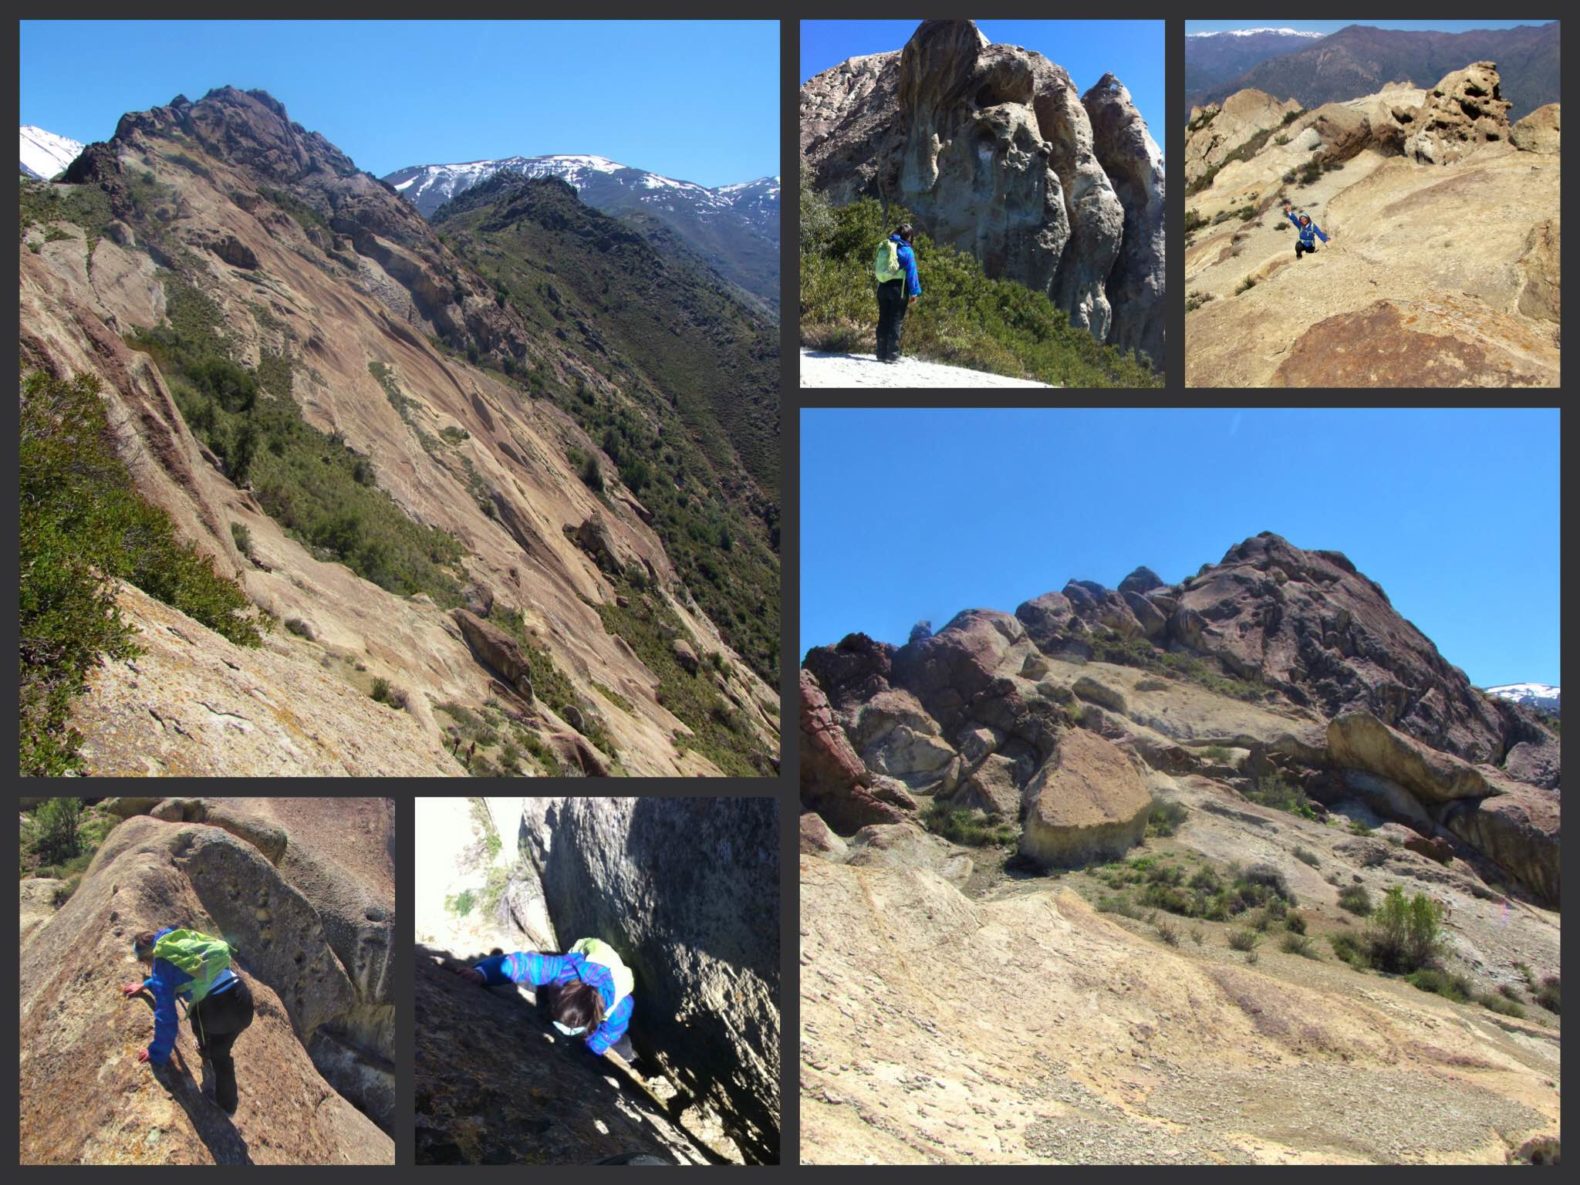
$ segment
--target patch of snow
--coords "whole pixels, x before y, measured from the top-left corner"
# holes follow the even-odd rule
[[[62,172],[83,151],[84,144],[35,126],[20,125],[20,165],[35,177],[50,179]]]
[[[1297,30],[1289,27],[1255,27],[1253,28],[1190,33],[1186,36],[1190,38],[1205,38],[1221,36],[1236,36],[1241,37],[1262,34],[1274,34],[1318,39],[1327,35],[1319,32]]]

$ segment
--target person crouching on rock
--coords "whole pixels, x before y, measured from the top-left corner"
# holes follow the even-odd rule
[[[179,1030],[176,1002],[178,997],[187,1002],[187,1014],[202,1056],[214,1065],[216,1102],[229,1114],[235,1111],[238,1099],[231,1048],[239,1035],[253,1022],[254,1002],[247,984],[231,967],[232,950],[223,940],[194,930],[167,927],[156,932],[139,933],[134,940],[134,953],[142,961],[151,963],[151,974],[143,981],[123,984],[120,991],[129,998],[147,990],[153,997],[155,1021],[153,1042],[137,1054],[137,1061],[165,1065],[173,1050]]]
[[[493,955],[469,967],[453,968],[461,976],[478,985],[527,984],[547,989],[542,994],[555,1028],[566,1036],[583,1035],[587,1049],[600,1056],[611,1050],[628,1062],[634,1058],[627,1030],[632,1015],[634,976],[611,946],[598,939],[584,937],[563,954],[524,952]]]
[[[1321,238],[1325,244],[1330,239],[1312,220],[1309,215],[1302,213],[1297,217],[1292,211],[1290,203],[1286,201],[1282,210],[1300,232],[1294,248],[1298,261],[1304,253],[1316,253],[1314,237]]]
[[[878,360],[887,363],[899,362],[902,325],[909,306],[922,294],[913,244],[914,230],[910,224],[902,224],[887,239],[878,245],[874,265],[879,313],[876,350]]]

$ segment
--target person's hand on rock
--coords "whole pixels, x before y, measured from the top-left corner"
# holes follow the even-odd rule
[[[473,984],[482,985],[485,981],[485,977],[482,972],[472,967],[464,966],[457,966],[452,969],[455,973]]]
[[[144,989],[143,982],[131,982],[121,985],[120,990],[123,995],[129,998],[141,993]]]
[[[147,1048],[143,1048],[138,1051],[136,1055],[136,1060],[140,1063],[145,1063],[149,1061],[149,1052]]]

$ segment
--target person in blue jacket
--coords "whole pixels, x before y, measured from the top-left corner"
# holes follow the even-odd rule
[[[252,1024],[255,1004],[246,982],[228,966],[213,977],[209,991],[188,1008],[188,1017],[197,1040],[200,1054],[214,1066],[216,1102],[229,1114],[236,1110],[238,1097],[231,1049],[239,1034]],[[142,981],[123,984],[120,991],[129,998],[146,991],[154,1000],[155,1028],[152,1044],[137,1052],[137,1061],[162,1066],[169,1060],[179,1032],[179,1020],[176,1003],[178,997],[190,1002],[195,984],[194,977],[167,960],[153,955],[156,942],[176,928],[168,926],[158,931],[138,934],[134,940],[134,951],[139,959],[152,964],[150,974]]]
[[[909,224],[903,224],[892,232],[887,241],[895,244],[898,268],[903,274],[892,276],[880,269],[877,274],[877,295],[879,314],[877,333],[877,359],[886,363],[898,363],[900,356],[900,344],[903,321],[908,309],[922,293],[913,243],[915,229]]]
[[[1326,244],[1330,238],[1313,222],[1309,215],[1303,213],[1297,216],[1292,211],[1290,203],[1286,201],[1283,208],[1285,214],[1295,226],[1299,234],[1295,247],[1297,261],[1306,253],[1316,253],[1316,246],[1313,237],[1319,238]]]
[[[627,1031],[634,1007],[632,989],[635,979],[611,947],[597,939],[581,939],[565,954],[526,952],[493,955],[472,965],[454,968],[463,978],[486,987],[509,983],[526,984],[546,989],[537,995],[546,1005],[555,1028],[566,1036],[583,1036],[587,1050],[600,1057],[610,1050],[630,1061],[633,1055]]]

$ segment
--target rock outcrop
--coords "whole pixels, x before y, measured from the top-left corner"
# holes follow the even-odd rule
[[[1509,137],[1512,143],[1521,150],[1547,155],[1558,155],[1561,150],[1560,119],[1560,104],[1550,103],[1537,109],[1515,123],[1510,130]]]
[[[1427,100],[1415,114],[1404,146],[1406,154],[1419,163],[1448,164],[1458,161],[1482,144],[1507,140],[1510,136],[1508,113],[1512,105],[1502,98],[1500,80],[1495,63],[1485,61],[1474,63],[1443,78],[1428,94]]]
[[[74,895],[23,944],[21,965],[21,1152],[23,1163],[180,1163],[393,1164],[392,1138],[330,1086],[310,1053],[315,1035],[329,1030],[357,1009],[358,990],[332,944],[323,914],[253,845],[211,825],[134,817],[112,829]],[[180,921],[225,935],[239,951],[238,962],[255,996],[257,1017],[235,1046],[240,1105],[228,1118],[202,1090],[195,1039],[184,1024],[171,1062],[153,1071],[133,1057],[149,1040],[152,1023],[146,1000],[122,1000],[116,986],[142,974],[130,951],[132,934]],[[361,850],[363,837],[325,830],[320,840]]]
[[[839,203],[865,195],[880,196],[908,208],[926,234],[977,257],[989,276],[1017,281],[1049,295],[1078,324],[1102,341],[1154,344],[1154,366],[1163,365],[1160,320],[1162,171],[1149,136],[1122,86],[1109,75],[1089,95],[1106,129],[1099,145],[1093,121],[1064,69],[1033,52],[990,43],[971,21],[924,20],[901,51],[851,59],[807,82],[801,90],[801,150],[817,188]]]
[[[906,809],[914,810],[914,804],[870,774],[836,720],[827,699],[812,673],[804,669],[800,675],[800,780],[802,805],[819,813],[839,833],[850,834],[869,824],[901,822],[906,818]]]
[[[1261,90],[1245,89],[1230,96],[1221,104],[1212,104],[1192,111],[1185,144],[1185,177],[1188,187],[1199,184],[1223,167],[1230,157],[1255,140],[1264,140],[1276,129],[1285,125],[1286,117],[1301,110],[1301,105],[1294,100],[1280,101]]]

